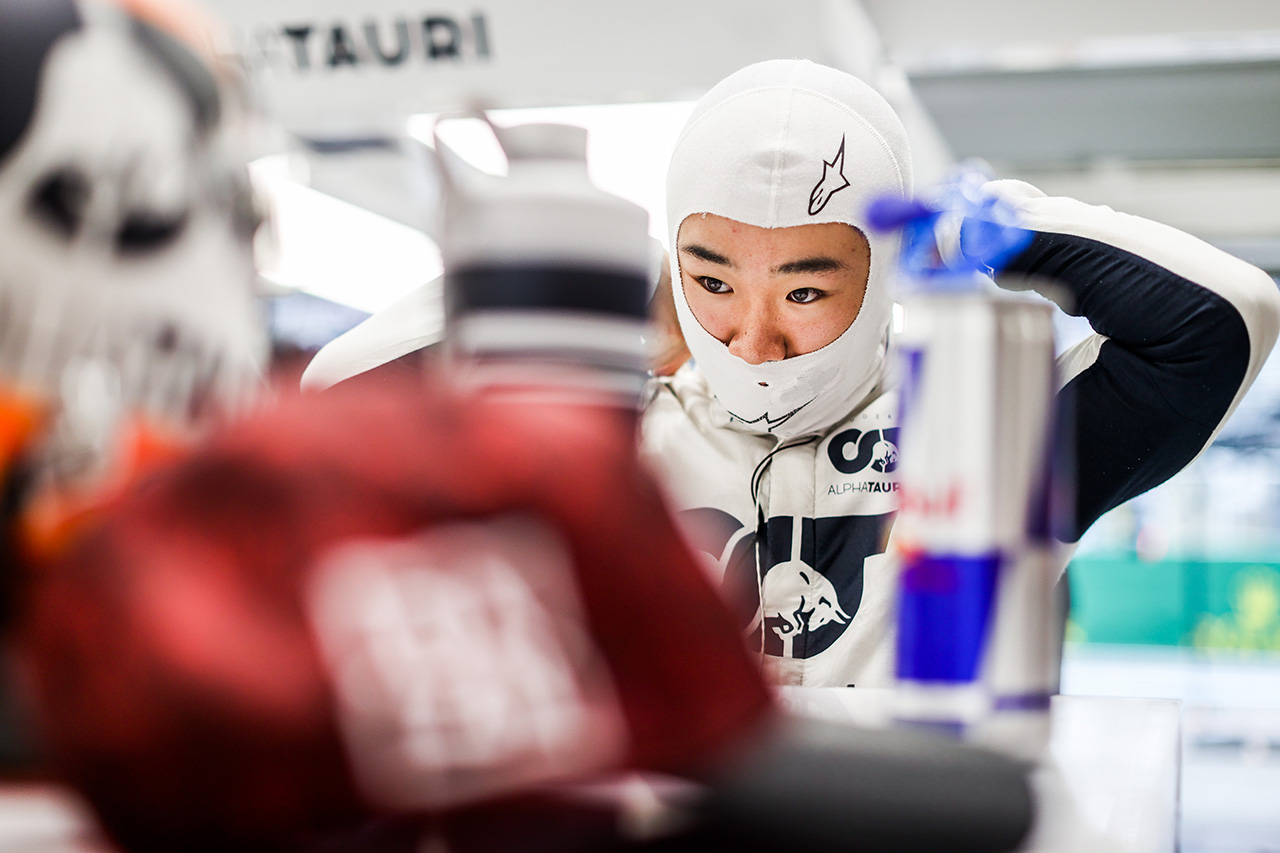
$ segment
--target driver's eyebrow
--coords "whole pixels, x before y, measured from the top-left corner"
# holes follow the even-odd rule
[[[846,265],[838,259],[826,256],[816,256],[787,262],[773,268],[772,273],[779,274],[815,273],[836,271],[845,269]]]
[[[707,262],[724,266],[730,269],[736,269],[736,264],[729,258],[707,247],[697,244],[687,244],[680,247],[679,251],[693,256]]]

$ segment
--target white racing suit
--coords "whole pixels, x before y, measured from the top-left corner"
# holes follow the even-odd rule
[[[818,434],[780,441],[731,420],[692,362],[656,384],[643,426],[643,450],[662,474],[693,544],[709,557],[722,590],[741,610],[744,630],[774,683],[815,686],[886,686],[892,681],[895,574],[887,556],[893,549],[892,522],[896,508],[897,393],[881,383],[842,420]],[[1280,324],[1280,297],[1275,282],[1262,271],[1168,226],[1065,198],[1050,198],[1019,182],[999,181],[988,187],[1018,208],[1024,225],[1037,233],[1032,243],[996,279],[1057,285],[1056,302],[1088,320],[1096,332],[1059,358],[1062,393],[1069,394],[1077,483],[1074,525],[1063,537],[1074,542],[1102,513],[1159,484],[1186,466],[1209,444],[1251,384],[1274,344]]]

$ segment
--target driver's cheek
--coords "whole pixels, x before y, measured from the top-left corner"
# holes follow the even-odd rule
[[[844,318],[835,316],[828,310],[826,305],[789,303],[789,308],[780,324],[780,332],[787,344],[788,356],[808,354],[822,348],[836,339],[848,325]]]
[[[732,294],[710,294],[697,282],[691,280],[687,275],[682,279],[686,301],[695,319],[704,330],[723,343],[727,343],[732,333],[734,308],[732,301]]]

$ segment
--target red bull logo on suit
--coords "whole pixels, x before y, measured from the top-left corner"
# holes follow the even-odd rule
[[[703,508],[680,513],[686,527],[693,530],[694,543],[720,568],[722,592],[738,607],[750,648],[771,656],[804,659],[828,650],[850,625],[862,601],[864,560],[883,551],[883,531],[888,515],[811,518],[775,516],[749,534],[741,522],[719,509]]]
[[[846,624],[852,618],[841,609],[837,593],[831,581],[801,560],[791,560],[774,566],[764,580],[764,598],[768,603],[764,608],[764,616],[782,619],[782,625],[775,625],[774,630],[784,638],[803,630],[819,628],[831,623]]]

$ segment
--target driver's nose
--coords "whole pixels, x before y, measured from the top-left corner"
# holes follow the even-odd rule
[[[786,340],[775,313],[762,306],[752,306],[743,311],[727,344],[730,353],[753,365],[786,358]]]

